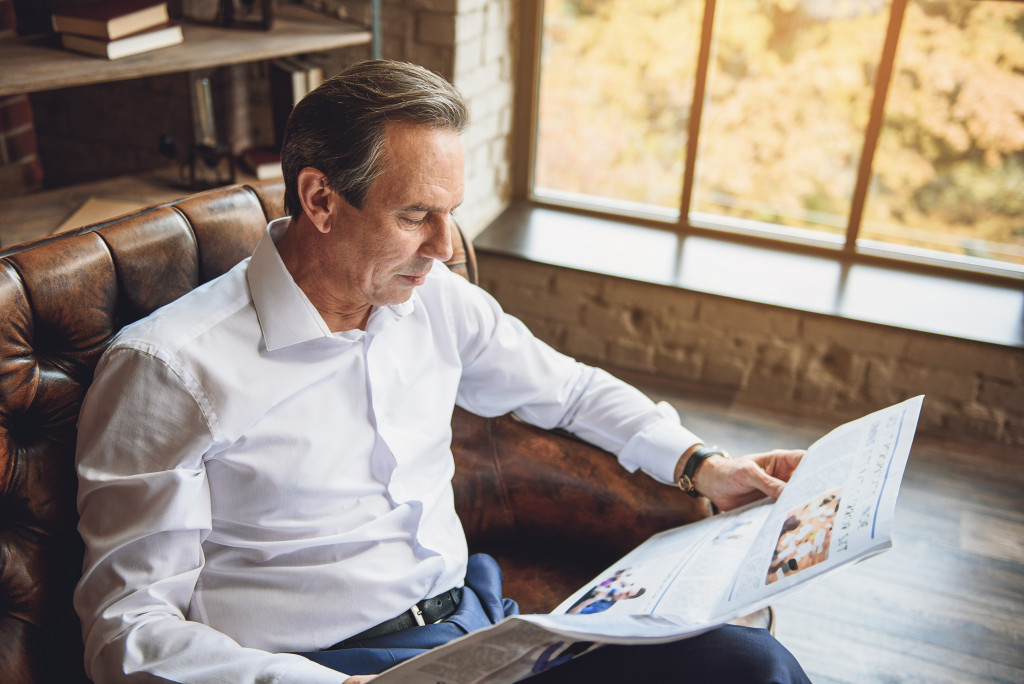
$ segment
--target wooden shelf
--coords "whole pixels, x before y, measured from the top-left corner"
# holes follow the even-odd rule
[[[371,43],[372,33],[368,28],[344,22],[295,6],[279,6],[273,31],[231,29],[183,22],[184,44],[111,61],[67,51],[59,47],[59,37],[54,35],[0,41],[0,96],[116,81],[268,59],[293,54],[313,52]]]
[[[324,51],[373,43],[371,29],[293,5],[278,5],[275,15],[275,25],[272,31],[243,28],[227,28],[183,22],[184,44],[112,61],[67,51],[60,47],[59,36],[52,35],[9,39],[0,42],[0,97],[169,74],[270,59],[289,55]],[[20,197],[0,199],[0,246],[6,247],[49,235],[89,198],[126,200],[145,205],[165,202],[193,193],[184,186],[181,171],[175,165],[163,169],[33,193]],[[249,179],[240,172],[237,181]]]

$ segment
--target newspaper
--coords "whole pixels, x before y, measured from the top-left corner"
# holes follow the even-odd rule
[[[811,446],[778,501],[766,500],[653,536],[564,601],[551,614],[514,616],[398,665],[379,676],[374,684],[500,684],[517,681],[569,660],[604,644],[661,643],[694,636],[769,605],[774,599],[827,572],[890,549],[893,512],[924,397],[919,396],[836,428]]]

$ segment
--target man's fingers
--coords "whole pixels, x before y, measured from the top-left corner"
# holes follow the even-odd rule
[[[749,485],[766,495],[776,500],[782,492],[785,486],[785,482],[768,474],[765,470],[753,463],[751,463],[747,471]]]
[[[805,454],[805,450],[787,450],[777,449],[770,452],[759,454],[752,458],[770,475],[787,482]]]
[[[715,503],[722,510],[730,510],[765,497],[778,499],[804,454],[803,450],[777,450],[730,460],[718,459],[706,461],[717,466],[710,477],[705,472],[706,464],[698,472],[697,488]]]

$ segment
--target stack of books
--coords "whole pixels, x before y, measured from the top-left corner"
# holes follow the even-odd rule
[[[54,14],[52,20],[53,29],[59,34],[64,48],[113,60],[158,49],[184,42],[181,26],[170,21],[166,2],[155,2],[151,0],[104,0],[99,2],[76,6]]]
[[[273,59],[269,65],[270,93],[275,142],[272,146],[255,147],[242,152],[241,159],[243,166],[259,179],[278,177],[282,175],[280,151],[285,125],[292,109],[307,93],[319,86],[323,79],[322,68],[295,56]]]

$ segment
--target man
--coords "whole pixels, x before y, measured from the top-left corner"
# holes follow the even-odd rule
[[[565,428],[616,454],[624,466],[671,484],[683,475],[723,509],[780,492],[802,452],[777,452],[734,461],[707,453],[673,413],[603,372],[579,364],[542,344],[484,293],[442,265],[451,253],[452,213],[464,199],[464,165],[459,133],[468,121],[464,101],[444,79],[412,65],[375,61],[350,67],[302,100],[288,123],[283,153],[288,219],[273,222],[249,260],[119,333],[100,363],[80,416],[78,453],[80,529],[88,551],[75,599],[85,635],[87,671],[95,681],[237,682],[357,682],[390,664],[515,612],[514,604],[501,598],[499,572],[489,557],[469,557],[451,492],[450,419],[455,403],[483,415],[516,414],[540,426]],[[761,629],[685,641],[687,670],[702,659],[719,669],[744,660],[804,677],[792,657]],[[680,654],[664,647],[645,657],[661,668]]]

